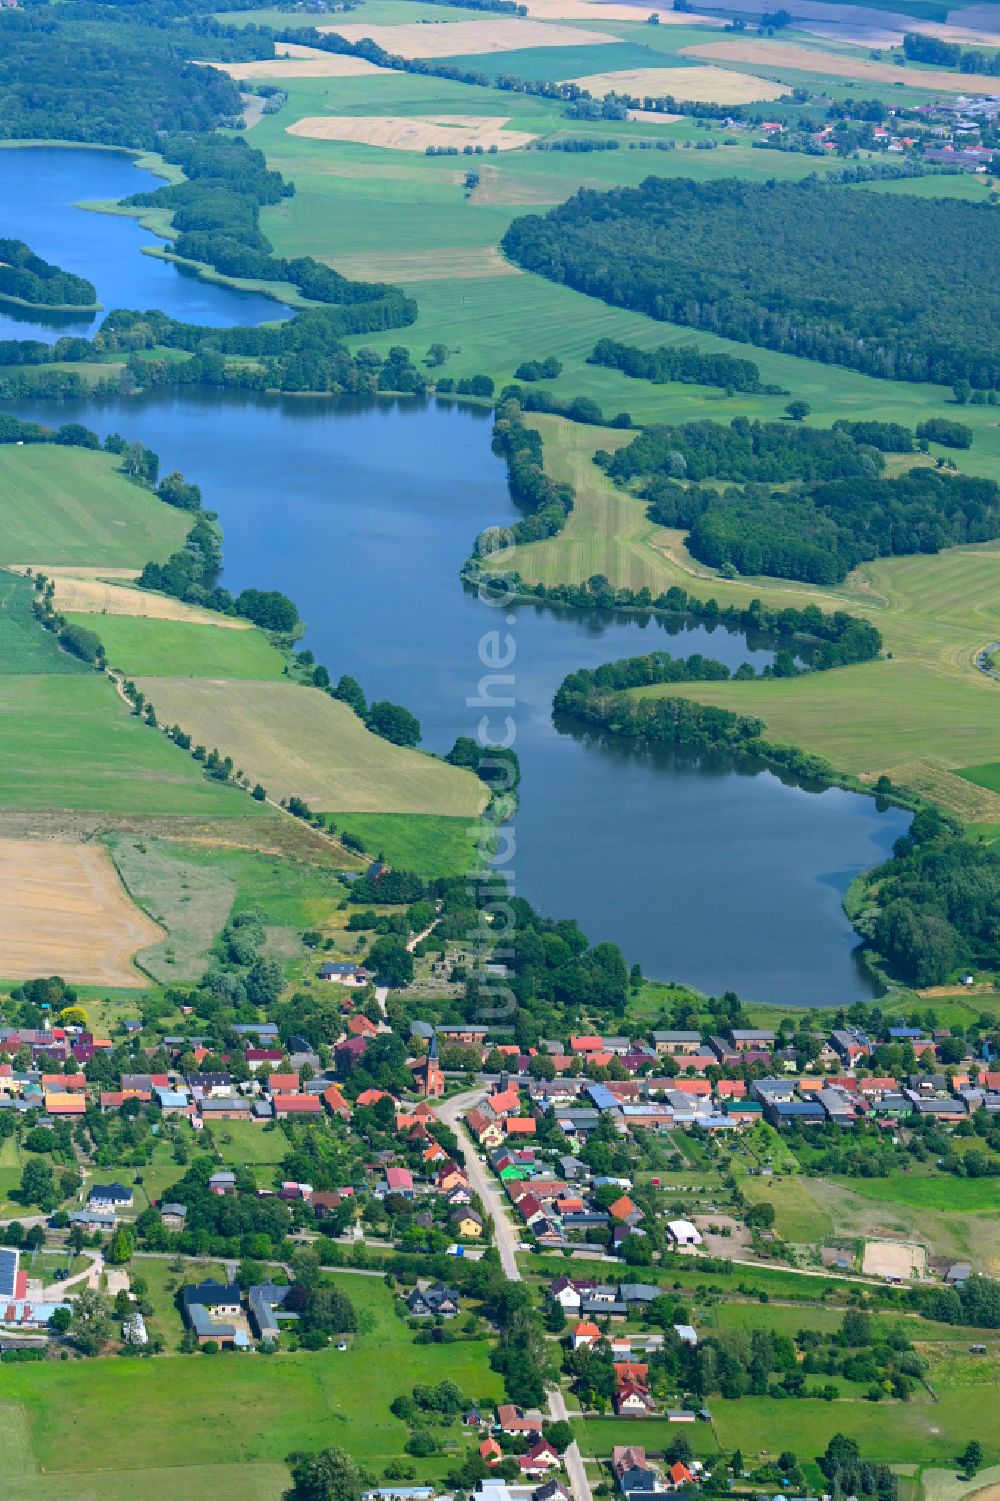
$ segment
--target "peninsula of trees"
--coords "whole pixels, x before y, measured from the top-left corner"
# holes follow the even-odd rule
[[[52,310],[71,308],[92,311],[98,308],[96,289],[89,280],[66,271],[34,254],[28,245],[19,239],[0,238],[0,297]]]

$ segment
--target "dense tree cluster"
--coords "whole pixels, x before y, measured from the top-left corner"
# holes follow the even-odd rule
[[[371,332],[375,327],[395,327],[392,298],[356,304],[307,309],[276,325],[219,329],[181,323],[159,312],[118,309],[110,312],[93,338],[59,339],[54,346],[35,340],[0,341],[0,366],[30,367],[54,360],[71,363],[103,363],[113,352],[129,356],[110,388],[123,394],[166,385],[212,385],[251,390],[316,391],[368,396],[382,392],[424,394],[431,385],[426,375],[413,364],[407,348],[392,345],[385,355],[363,347],[352,354],[341,341],[343,334]],[[40,378],[25,371],[23,378],[9,377],[3,382],[4,395],[82,395],[90,391],[73,372],[47,372]],[[157,356],[158,348],[187,351],[189,359],[170,359]],[[398,316],[409,322],[416,305],[408,301]]]
[[[916,814],[907,835],[895,843],[893,860],[871,873],[871,890],[874,908],[861,928],[894,975],[921,987],[943,983],[958,966],[994,968],[1000,961],[1000,850],[962,836],[934,808]]]
[[[241,113],[238,85],[221,72],[189,63],[163,43],[157,33],[139,25],[93,28],[64,24],[59,6],[2,12],[0,19],[0,139],[58,139],[154,149],[160,130],[209,130]]]
[[[554,535],[561,530],[573,505],[573,492],[571,486],[551,480],[544,472],[541,436],[523,422],[521,405],[515,398],[508,398],[497,406],[492,438],[493,451],[506,459],[511,495],[518,504],[530,511],[529,515],[508,529],[511,540],[520,543]]]
[[[598,460],[615,481],[627,481],[638,476],[662,474],[669,477],[693,480],[713,479],[783,483],[793,479],[813,481],[870,476],[885,467],[879,451],[867,453],[861,432],[854,434],[849,423],[827,429],[786,422],[764,422],[736,416],[728,425],[705,419],[678,425],[653,425],[612,456],[599,451]],[[900,437],[911,448],[913,439],[907,430],[899,428]]]
[[[84,278],[63,270],[32,252],[29,246],[20,240],[0,238],[0,294],[34,305],[50,307],[92,307],[96,305],[96,290],[93,283]]]
[[[582,191],[544,216],[530,215],[514,221],[503,240],[504,253],[521,266],[617,305],[732,338],[893,379],[953,383],[961,378],[984,390],[1000,385],[997,293],[982,284],[981,265],[1000,251],[1000,223],[989,206],[900,195],[849,193],[819,182],[753,184],[731,179],[709,183],[650,177],[640,187]]]
[[[719,353],[704,354],[694,345],[665,346],[649,351],[608,338],[601,338],[588,358],[588,362],[619,370],[629,377],[648,380],[656,384],[672,382],[713,386],[733,391],[756,392],[762,390],[759,366],[754,362]]]
[[[728,427],[709,421],[648,429],[614,456],[601,451],[595,457],[620,483],[648,476],[641,492],[651,502],[649,516],[664,526],[688,530],[687,547],[701,562],[747,575],[776,575],[825,585],[840,582],[857,564],[876,557],[935,552],[954,545],[987,541],[1000,534],[1000,488],[990,480],[920,466],[888,479],[882,475],[884,451],[910,451],[913,434],[895,423],[841,421],[828,430],[783,423],[753,423],[738,417]],[[752,482],[722,491],[710,484],[686,482],[722,479]],[[805,481],[788,489],[768,490],[763,482]]]
[[[905,33],[903,39],[903,50],[907,59],[939,67],[954,67],[963,72],[994,74],[1000,73],[1000,53],[968,48],[958,43],[950,43],[937,37],[920,33]]]

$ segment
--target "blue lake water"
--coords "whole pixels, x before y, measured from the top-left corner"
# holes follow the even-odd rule
[[[281,318],[287,310],[271,298],[210,283],[183,266],[141,253],[142,247],[164,244],[132,218],[72,210],[73,203],[114,200],[163,186],[163,179],[137,167],[123,152],[26,146],[0,150],[0,236],[24,239],[41,257],[93,282],[104,311],[98,315],[42,314],[0,303],[0,339],[39,339],[49,343],[66,334],[89,336],[111,308],[157,309],[186,322],[218,326],[256,324]]]
[[[784,1004],[846,1004],[874,993],[840,902],[850,878],[886,856],[908,817],[898,810],[879,811],[872,799],[830,788],[821,792],[718,754],[646,749],[552,722],[551,699],[564,674],[583,666],[663,648],[682,656],[698,650],[733,665],[771,660],[766,649],[724,629],[520,604],[502,615],[462,588],[457,571],[480,530],[514,517],[503,465],[491,452],[489,414],[444,402],[246,396],[244,393],[188,389],[96,401],[18,403],[17,411],[44,422],[83,421],[103,435],[113,429],[141,439],[161,455],[163,469],[178,468],[202,487],[225,532],[225,583],[233,589],[253,585],[287,591],[309,624],[305,642],[334,675],[356,675],[370,698],[390,697],[420,717],[426,746],[448,749],[458,734],[474,735],[484,709],[470,705],[484,671],[478,651],[485,632],[500,629],[512,644],[513,704],[493,712],[497,728],[508,713],[523,771],[521,804],[512,830],[516,891],[553,916],[575,916],[593,941],[613,938],[650,976],[688,981],[713,994],[729,988],[752,1000]],[[29,212],[3,228],[44,250]],[[81,166],[72,171],[73,197],[104,197]],[[125,283],[136,253],[125,238],[115,254]],[[184,278],[175,286],[176,300],[168,310],[192,318],[177,287],[206,291]],[[65,225],[98,217],[63,209]],[[128,219],[103,218],[118,231],[135,228]],[[0,202],[6,158],[30,153],[0,152]]]

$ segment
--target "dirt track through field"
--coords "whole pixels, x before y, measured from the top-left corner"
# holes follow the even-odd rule
[[[388,52],[408,58],[428,58],[464,55],[480,55],[542,47],[565,47],[620,43],[622,39],[611,34],[565,26],[553,26],[537,20],[498,18],[471,21],[390,25],[350,23],[320,27],[320,31],[338,34],[353,43],[369,38]]]
[[[749,65],[756,68],[778,67],[799,72],[864,80],[873,83],[897,83],[931,92],[991,94],[998,89],[997,78],[986,75],[965,74],[940,70],[916,69],[837,54],[790,43],[781,43],[768,40],[733,40],[698,44],[682,49],[681,55]]]
[[[424,153],[428,147],[455,147],[461,152],[466,145],[479,146],[486,150],[494,144],[499,151],[519,149],[535,138],[533,133],[503,129],[510,117],[449,115],[430,116],[332,116],[306,117],[287,127],[288,133],[312,139],[353,142],[390,149]]]
[[[663,98],[669,96],[680,101],[694,101],[726,105],[773,100],[791,93],[788,87],[750,75],[717,67],[682,67],[678,68],[645,68],[599,73],[569,80],[588,90],[593,97],[600,98],[611,92],[646,98]]]
[[[162,939],[163,931],[129,900],[107,851],[100,845],[0,839],[0,977],[14,981],[55,973],[73,982],[119,986],[144,986],[147,982],[129,961],[135,952]]]

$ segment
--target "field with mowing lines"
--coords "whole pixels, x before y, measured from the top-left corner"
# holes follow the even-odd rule
[[[487,800],[482,783],[471,773],[453,768],[426,754],[396,746],[370,733],[350,708],[317,690],[279,682],[210,681],[206,679],[141,677],[135,681],[155,707],[161,722],[179,724],[198,742],[232,756],[253,781],[260,781],[274,799],[300,796],[315,810],[341,808],[361,812],[417,812],[475,816]]]
[[[276,815],[238,790],[207,781],[196,762],[130,714],[106,678],[89,673],[82,676],[29,676],[0,678],[0,761],[5,771],[0,783],[0,809],[65,810],[143,815],[172,814],[246,818]]]
[[[149,491],[128,481],[118,470],[118,457],[86,449],[52,444],[0,445],[0,564],[15,563],[129,566],[140,568],[150,559],[161,561],[182,544],[191,523],[190,517],[156,499]]]
[[[0,839],[0,974],[9,979],[30,979],[41,973],[61,975],[68,980],[99,984],[135,986],[144,983],[130,960],[136,951],[162,937],[159,928],[130,900],[106,851],[100,846]]]
[[[55,566],[43,561],[36,566],[54,586],[54,605],[61,613],[71,614],[130,616],[145,619],[189,621],[228,630],[244,631],[252,629],[248,621],[214,612],[169,596],[136,588],[132,581],[138,576],[135,570],[100,567],[92,568]],[[92,630],[96,625],[92,618],[85,622]]]
[[[187,622],[85,614],[73,614],[70,619],[98,632],[105,647],[109,665],[130,677],[139,675],[266,679],[279,679],[283,673],[285,658],[260,630],[235,631],[219,630],[213,626]]]

